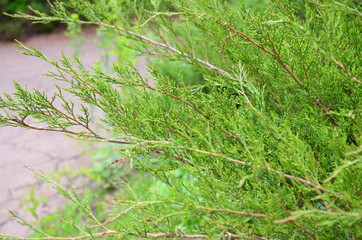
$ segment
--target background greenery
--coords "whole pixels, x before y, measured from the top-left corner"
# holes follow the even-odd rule
[[[0,0],[0,40],[9,40],[18,39],[25,36],[39,33],[44,32],[48,32],[54,28],[54,24],[47,24],[35,25],[28,21],[23,19],[14,19],[1,13],[5,12],[10,14],[14,14],[20,12],[31,12],[28,7],[44,12],[49,12],[50,8],[47,1],[43,0]]]
[[[62,131],[86,140],[98,140],[117,144],[98,152],[104,161],[75,173],[86,175],[97,183],[87,189],[84,198],[65,188],[55,179],[41,172],[35,172],[37,177],[51,184],[64,196],[73,202],[65,211],[45,218],[37,226],[22,220],[23,224],[30,226],[37,232],[33,237],[72,236],[83,236],[90,239],[97,236],[131,239],[146,237],[180,238],[185,237],[219,239],[231,238],[254,239],[362,239],[361,184],[362,139],[361,30],[361,2],[344,0],[336,1],[289,0],[251,2],[235,1],[106,1],[100,0],[92,2],[72,0],[54,5],[51,17],[36,11],[35,16],[25,15],[18,16],[44,23],[59,21],[71,24],[97,25],[104,31],[102,44],[120,56],[111,73],[100,63],[90,71],[85,69],[78,58],[65,56],[58,62],[49,59],[37,50],[20,45],[25,54],[41,58],[56,67],[58,71],[49,73],[49,77],[68,82],[69,88],[61,90],[53,97],[62,102],[60,106],[40,92],[29,92],[18,86],[15,95],[6,95],[0,102],[0,107],[8,113],[1,116],[1,124],[32,128],[26,118],[31,117],[44,124],[50,130]],[[101,122],[109,131],[108,136],[101,136],[90,128],[88,104],[101,109],[105,115]],[[151,86],[145,78],[141,77],[130,59],[135,53],[150,57],[149,73],[157,86]],[[62,91],[68,91],[86,104],[77,108],[62,97]],[[126,161],[132,168],[116,168]],[[81,127],[80,131],[72,130],[74,126]]]

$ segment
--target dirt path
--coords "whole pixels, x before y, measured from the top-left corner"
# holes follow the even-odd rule
[[[66,164],[74,168],[79,167],[90,162],[89,157],[81,155],[81,149],[76,141],[58,133],[44,132],[38,132],[17,128],[5,127],[0,129],[0,233],[21,236],[25,236],[31,232],[28,229],[16,223],[15,220],[9,217],[8,209],[31,220],[30,216],[20,207],[21,199],[20,197],[27,194],[30,188],[35,185],[39,185],[39,194],[43,194],[55,199],[50,199],[48,204],[43,204],[40,209],[40,214],[44,215],[55,208],[53,203],[62,200],[54,194],[54,191],[36,179],[31,172],[23,167],[23,164],[36,169],[41,169],[45,171],[53,171],[60,168]],[[15,80],[23,85],[27,84],[28,89],[36,88],[49,93],[55,91],[54,81],[47,77],[41,75],[51,69],[50,65],[36,58],[22,55],[16,52],[17,49],[14,43],[0,43],[0,93],[5,92],[14,92],[13,80]],[[45,55],[54,59],[59,59],[62,50],[67,55],[71,55],[73,51],[68,45],[69,39],[62,33],[52,33],[54,34],[36,36],[23,43],[28,46],[32,46],[42,51]],[[80,50],[80,56],[84,63],[89,66],[96,61],[101,59],[94,42],[95,36],[95,31],[87,31],[84,35],[87,40],[82,46]],[[142,67],[143,72],[145,67]]]

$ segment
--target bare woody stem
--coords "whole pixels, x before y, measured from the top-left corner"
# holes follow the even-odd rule
[[[31,240],[79,240],[83,239],[96,238],[105,236],[110,235],[117,235],[124,234],[124,233],[111,230],[107,230],[107,231],[96,233],[92,233],[91,235],[87,235],[75,237],[53,237],[35,238],[21,238],[13,236],[4,235],[0,235],[0,238],[3,239],[2,237],[4,237],[4,239],[14,239]]]
[[[175,238],[192,239],[204,239],[209,237],[206,235],[193,235],[177,234],[159,233],[155,234],[151,233],[147,233],[146,236],[150,238]]]
[[[311,181],[296,177],[292,175],[286,174],[284,173],[271,168],[266,168],[264,167],[261,169],[266,170],[272,172],[273,172],[284,177],[288,179],[294,179],[301,183],[305,184],[315,189],[319,190],[323,192],[331,193],[331,191],[327,189],[321,187],[311,182]],[[338,194],[337,192],[336,194]]]
[[[69,120],[74,122],[80,126],[81,126],[91,133],[93,136],[97,137],[98,135],[91,129],[86,125],[79,121],[77,119],[70,116],[65,113],[54,107],[53,109]]]
[[[204,210],[211,212],[224,212],[233,214],[240,215],[248,217],[261,218],[266,218],[270,219],[272,218],[264,214],[257,214],[245,212],[236,211],[228,209],[216,209],[210,208],[199,206],[196,207],[196,208]]]
[[[231,76],[231,74],[215,66],[208,62],[198,58],[196,58],[185,53],[184,53],[177,49],[165,43],[161,43],[153,40],[129,30],[119,27],[101,22],[92,22],[88,21],[74,20],[74,22],[85,24],[96,25],[101,26],[112,29],[119,30],[117,31],[123,32],[149,44],[157,46],[175,53],[181,56],[192,59],[205,66],[208,68],[225,75]]]
[[[2,237],[5,239],[12,239],[33,240],[78,240],[103,237],[109,235],[124,235],[124,233],[111,230],[106,231],[98,233],[94,233],[90,235],[87,235],[75,237],[55,237],[33,238],[19,238],[14,236],[6,235],[0,235],[0,237]],[[193,239],[205,239],[210,237],[208,235],[196,234],[192,235],[184,234],[180,234],[158,233],[146,233],[146,237],[149,238],[172,238]],[[241,237],[237,235],[229,233],[227,233],[225,237],[229,239],[240,239]]]
[[[224,230],[228,231],[227,233],[226,231],[225,238],[228,239],[245,239],[245,237],[242,237],[238,235],[230,233],[229,231],[239,232],[240,233],[244,236],[246,236],[251,239],[260,240],[273,240],[271,239],[255,235],[248,233],[246,233],[238,229],[237,229],[230,227],[224,226],[217,223],[215,223],[218,227]],[[215,219],[211,219],[214,221],[215,221]]]
[[[227,160],[228,161],[238,164],[245,165],[250,165],[247,162],[241,161],[230,157],[224,156],[223,155],[218,153],[214,153],[198,149],[186,148],[187,149],[191,151],[192,151],[207,155],[212,156],[223,158]],[[179,146],[179,148],[183,148],[185,147]]]
[[[12,119],[8,121],[0,121],[0,123],[5,123],[9,125],[9,126],[18,127],[22,127],[30,129],[39,131],[58,132],[64,133],[87,139],[101,141],[118,144],[131,144],[131,142],[120,140],[113,139],[109,139],[102,137],[98,135],[91,135],[85,134],[81,135],[77,132],[71,131],[67,129],[55,129],[39,127],[30,125],[24,122],[17,119]]]

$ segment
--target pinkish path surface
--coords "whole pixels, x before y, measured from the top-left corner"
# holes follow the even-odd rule
[[[45,132],[38,132],[19,128],[3,127],[0,131],[0,233],[21,236],[25,236],[31,233],[29,229],[16,223],[16,219],[10,218],[8,210],[11,210],[27,219],[32,220],[30,214],[20,207],[21,202],[21,196],[26,196],[32,186],[39,185],[38,194],[49,196],[49,200],[39,208],[39,214],[43,216],[61,205],[60,202],[64,200],[54,193],[55,191],[35,178],[32,172],[22,166],[24,165],[41,170],[52,172],[66,165],[76,169],[90,162],[89,156],[81,155],[82,149],[78,142],[59,133]],[[41,75],[52,69],[51,65],[36,58],[19,54],[14,43],[0,43],[0,93],[5,92],[9,93],[14,91],[13,79],[23,85],[27,85],[28,89],[35,88],[50,93],[55,90],[54,81],[50,78]],[[32,46],[40,50],[47,56],[54,59],[59,59],[62,50],[68,56],[75,52],[68,46],[70,41],[62,32],[45,35],[39,35],[23,43],[27,46]],[[89,29],[84,35],[86,42],[80,47],[80,57],[86,66],[90,66],[96,61],[100,61],[100,54],[96,47],[95,41],[96,33]],[[145,71],[144,64],[141,60],[141,71]]]

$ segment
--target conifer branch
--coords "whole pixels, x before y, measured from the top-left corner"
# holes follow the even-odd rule
[[[146,87],[151,90],[155,91],[168,96],[177,100],[189,106],[195,110],[195,111],[204,116],[204,113],[193,105],[193,104],[190,103],[185,100],[174,95],[163,91],[161,90],[159,90],[147,84]]]
[[[146,236],[150,238],[175,238],[192,239],[204,239],[209,237],[206,235],[195,235],[177,234],[159,233],[147,233]]]
[[[232,34],[231,34],[226,37],[225,38],[222,43],[221,46],[221,50],[220,48],[219,54],[222,54],[224,50],[226,44],[229,39],[238,34],[236,33]]]
[[[349,156],[358,154],[362,152],[362,145],[358,146],[358,148],[354,151],[352,151],[344,154],[347,156]]]
[[[196,208],[212,212],[224,212],[239,215],[250,217],[259,218],[266,218],[270,219],[272,218],[264,214],[257,214],[245,212],[236,211],[228,209],[219,209],[209,208],[201,206],[196,206]]]
[[[88,140],[93,140],[112,143],[119,144],[131,144],[131,142],[120,140],[104,138],[96,134],[95,135],[91,134],[86,134],[72,131],[68,129],[61,129],[47,128],[34,126],[24,122],[17,119],[9,119],[11,120],[4,121],[0,121],[0,123],[3,123],[13,127],[22,127],[28,129],[36,130],[39,131],[58,132],[68,134],[79,137],[80,138],[84,138]]]
[[[303,90],[307,93],[307,91],[305,88],[304,84],[301,82],[290,68],[282,59],[276,50],[273,42],[271,40],[270,42],[273,49],[274,50],[269,50],[261,45],[257,43],[244,33],[234,28],[229,24],[225,23],[226,26],[232,31],[240,35],[247,41],[251,43],[271,56],[277,61],[280,65],[292,78],[297,84],[299,88]],[[321,104],[320,99],[314,99],[315,104],[323,111],[325,115],[335,126],[339,126],[337,119],[332,115],[329,112],[325,107]]]
[[[71,20],[74,22],[82,24],[95,25],[117,30],[121,32],[125,33],[138,39],[149,44],[157,46],[168,50],[186,58],[192,59],[205,66],[210,69],[227,76],[232,76],[230,73],[224,70],[219,68],[204,60],[197,58],[194,57],[182,52],[179,50],[165,43],[161,43],[153,40],[144,36],[123,28],[101,22],[97,22],[78,20]]]
[[[204,113],[204,112],[199,109],[194,105],[181,98],[177,96],[166,92],[161,90],[159,90],[153,87],[148,84],[146,84],[146,87],[149,89],[160,93],[175,99],[189,106],[201,115],[209,122],[215,125],[216,126],[220,127],[221,130],[228,136],[232,138],[236,139],[236,141],[241,142],[238,138],[238,135],[231,133],[217,123],[208,118]]]
[[[332,61],[337,65],[339,69],[346,73],[350,78],[351,76],[351,80],[352,80],[357,83],[359,84],[362,83],[361,81],[356,78],[357,77],[352,76],[352,74],[346,70],[345,66],[340,62],[338,61],[333,57],[331,57]]]
[[[200,153],[211,156],[219,157],[227,160],[228,161],[239,164],[244,165],[249,165],[249,163],[239,160],[229,157],[223,155],[218,153],[209,152],[204,150],[199,149],[189,148],[182,146],[178,146],[179,149],[184,148],[195,152]]]
[[[237,229],[230,227],[224,226],[217,223],[216,224],[218,227],[227,231],[225,235],[226,239],[229,236],[233,236],[235,240],[236,239],[241,239],[242,237],[238,235],[230,233],[229,231],[231,231],[238,232],[242,234],[242,236],[246,236],[253,239],[258,240],[274,240],[272,239],[263,237],[255,235],[250,233],[246,233],[238,229]],[[211,219],[214,223],[215,221],[215,219],[214,218],[210,216]]]
[[[278,171],[276,170],[268,167],[268,168],[263,167],[262,169],[265,170],[272,172],[273,172],[284,177],[288,179],[293,179],[299,181],[299,182],[307,185],[313,188],[324,192],[331,193],[333,193],[330,190],[323,188],[315,184],[308,180],[303,179],[298,177],[296,177],[292,175],[283,173],[284,172]],[[335,194],[339,195],[338,193]]]
[[[301,183],[305,184],[313,188],[324,192],[331,193],[332,193],[330,190],[326,189],[315,184],[308,180],[307,180],[288,174],[282,172],[268,167],[261,167],[262,170],[273,172],[284,177],[288,179],[292,179],[296,180]],[[228,161],[238,164],[249,166],[251,166],[250,163],[225,156],[219,153],[208,152],[208,151],[198,149],[188,148],[184,146],[178,146],[175,148],[184,149],[185,149],[199,153],[200,153],[211,156],[219,157],[227,160]],[[340,194],[336,193],[334,193],[338,195]]]
[[[272,42],[271,43],[273,50],[269,50],[256,42],[249,37],[249,36],[242,32],[233,28],[230,24],[226,23],[225,24],[229,29],[237,34],[241,35],[245,40],[251,43],[260,49],[274,58],[287,72],[293,79],[298,85],[301,89],[304,89],[304,86],[302,82],[297,78],[293,72],[285,62],[284,62],[276,51]]]
[[[268,167],[262,167],[261,169],[276,173],[277,174],[282,176],[288,179],[293,179],[298,181],[299,182],[307,185],[318,190],[329,193],[333,193],[330,190],[326,189],[315,184],[308,180],[307,180],[288,174],[282,172]],[[250,166],[250,163],[249,163],[242,161],[229,157],[223,155],[218,153],[214,153],[198,149],[188,148],[187,148],[183,146],[179,146],[178,148],[185,148],[189,150],[208,155],[222,158],[234,163],[239,164],[246,165]],[[335,194],[339,195],[338,193]]]
[[[8,235],[0,235],[0,238],[6,240],[17,240],[15,239],[24,240],[77,240],[102,237],[109,235],[119,235],[123,234],[124,236],[124,233],[111,230],[107,230],[107,231],[96,233],[92,233],[88,235],[81,236],[75,237],[54,237],[48,236],[50,237],[36,238],[22,238],[14,236]]]

